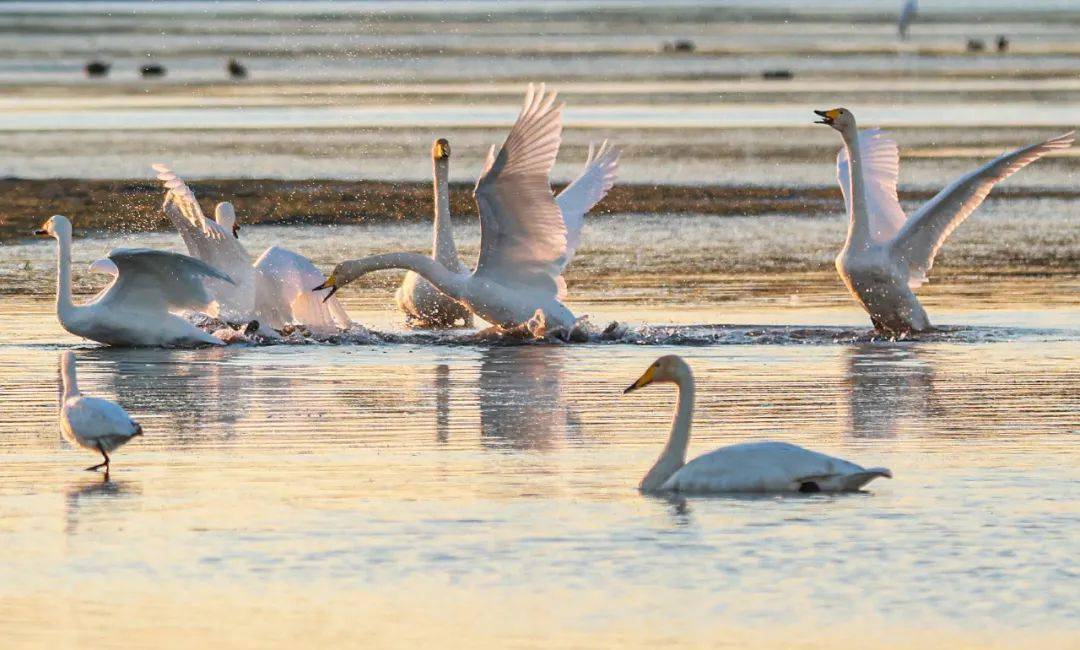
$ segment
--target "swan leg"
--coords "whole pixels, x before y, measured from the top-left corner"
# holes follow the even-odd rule
[[[104,459],[102,463],[86,468],[85,472],[86,471],[95,471],[103,467],[104,467],[106,471],[106,475],[108,475],[110,460],[107,454],[99,442],[97,448],[101,453]]]

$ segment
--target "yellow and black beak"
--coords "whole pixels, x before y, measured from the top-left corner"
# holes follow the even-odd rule
[[[434,159],[440,160],[449,158],[451,153],[450,146],[446,139],[440,138],[434,143],[432,154]]]
[[[324,297],[323,300],[324,303],[330,299],[340,288],[335,282],[333,273],[326,281],[318,286],[313,288],[312,291],[317,291],[325,289],[331,289]]]
[[[624,394],[631,392],[649,385],[654,382],[655,366],[650,366],[638,379],[624,390]]]
[[[818,124],[833,125],[839,114],[839,109],[833,109],[826,111],[813,110],[814,113],[823,118],[822,120],[818,120],[813,123]]]
[[[42,228],[35,230],[33,234],[40,237],[46,237],[50,236],[48,231],[44,226]]]

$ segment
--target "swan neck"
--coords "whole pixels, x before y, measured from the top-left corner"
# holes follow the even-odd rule
[[[663,450],[655,463],[643,480],[640,487],[642,491],[649,492],[659,490],[669,478],[685,465],[688,446],[690,437],[695,398],[695,385],[692,374],[675,379],[678,390],[678,397],[669,438]]]
[[[77,374],[74,356],[69,354],[65,354],[62,361],[61,368],[61,373],[63,385],[63,400],[66,401],[72,398],[81,395],[77,383]]]
[[[62,317],[66,316],[74,307],[72,296],[71,261],[71,253],[72,239],[70,233],[62,231],[57,234],[58,265],[57,278],[57,306],[58,314]]]
[[[861,157],[861,150],[858,131],[856,126],[852,125],[842,132],[849,160],[851,185],[849,194],[851,203],[848,207],[850,218],[847,239],[847,246],[869,242],[870,234],[864,179]]]
[[[454,239],[450,209],[449,182],[449,162],[447,158],[434,160],[434,180],[433,184],[435,213],[434,214],[434,235],[432,257],[449,269],[456,272],[460,270],[460,262]]]
[[[413,271],[424,278],[441,291],[455,299],[462,299],[467,277],[462,274],[452,272],[443,265],[430,257],[414,253],[389,253],[370,256],[350,263],[349,276],[354,279],[369,272],[390,269],[404,269]]]

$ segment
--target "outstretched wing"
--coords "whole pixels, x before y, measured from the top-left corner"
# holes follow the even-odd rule
[[[549,176],[561,142],[561,117],[563,105],[555,103],[556,93],[545,94],[543,84],[537,88],[530,84],[527,90],[523,109],[501,148],[490,152],[474,192],[481,220],[481,246],[475,274],[505,284],[514,284],[556,292],[556,279],[560,273],[559,262],[566,252],[567,230],[550,186]]]
[[[157,173],[157,178],[162,181],[166,189],[166,195],[163,209],[170,220],[181,233],[187,244],[189,236],[196,238],[200,236],[214,240],[221,240],[231,236],[223,227],[205,216],[194,194],[184,181],[169,168],[161,163],[156,163],[151,166]],[[189,242],[189,253],[196,254]]]
[[[909,274],[909,286],[916,288],[925,282],[938,251],[950,233],[979,206],[995,185],[1051,151],[1068,148],[1074,141],[1074,132],[1005,153],[979,168],[963,176],[942,190],[909,219],[890,245],[893,256],[906,263]]]
[[[886,243],[900,230],[907,218],[900,204],[897,193],[899,170],[899,155],[897,143],[878,129],[862,131],[859,135],[859,146],[871,238],[876,243]],[[837,179],[843,194],[848,215],[850,220],[853,210],[851,184],[850,163],[846,147],[841,147],[837,160]]]
[[[580,242],[585,216],[608,192],[613,186],[617,177],[618,164],[621,150],[605,140],[598,148],[590,144],[588,157],[584,168],[580,175],[558,195],[556,201],[562,214],[566,229],[566,251],[560,262],[560,273],[569,265]]]
[[[113,249],[108,256],[118,270],[117,278],[106,290],[98,302],[112,302],[117,301],[155,311],[188,310],[203,310],[211,301],[203,282],[208,277],[233,283],[228,276],[198,259],[182,254],[151,249],[135,248]]]

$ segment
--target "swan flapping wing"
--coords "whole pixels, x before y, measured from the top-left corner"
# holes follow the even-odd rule
[[[580,242],[585,215],[605,196],[615,183],[621,150],[606,140],[597,148],[590,143],[588,158],[582,173],[558,195],[556,200],[566,227],[567,250],[560,262],[560,272],[569,265]]]
[[[1005,153],[979,168],[963,176],[946,187],[924,205],[909,219],[890,245],[892,254],[907,264],[909,275],[909,286],[916,288],[926,281],[937,252],[951,232],[979,206],[995,185],[1051,151],[1068,148],[1074,142],[1074,131],[1061,136]]]
[[[523,109],[501,148],[492,148],[474,192],[481,220],[481,245],[475,275],[488,277],[498,282],[556,291],[555,279],[559,276],[559,260],[566,254],[567,228],[550,186],[549,175],[560,146],[562,104],[555,104],[556,93],[545,94],[543,84],[537,88],[529,84]]]
[[[118,270],[116,280],[106,289],[99,302],[124,303],[125,307],[140,308],[157,311],[181,310],[185,309],[200,310],[210,304],[211,299],[203,283],[204,279],[211,278],[231,283],[230,277],[197,258],[173,252],[141,248],[121,248],[112,250],[108,256]]]
[[[863,173],[863,183],[869,220],[869,227],[872,240],[877,243],[887,242],[901,229],[907,218],[898,198],[897,191],[899,172],[899,154],[897,143],[878,129],[862,131],[859,135],[859,149]],[[837,160],[837,179],[844,196],[848,217],[852,217],[851,173],[847,147],[840,148]]]
[[[167,190],[165,204],[163,208],[175,226],[183,234],[191,229],[195,229],[207,238],[220,240],[229,237],[230,233],[214,221],[205,216],[194,194],[184,181],[169,168],[161,163],[156,163],[151,166],[157,173],[157,178],[162,181]]]

